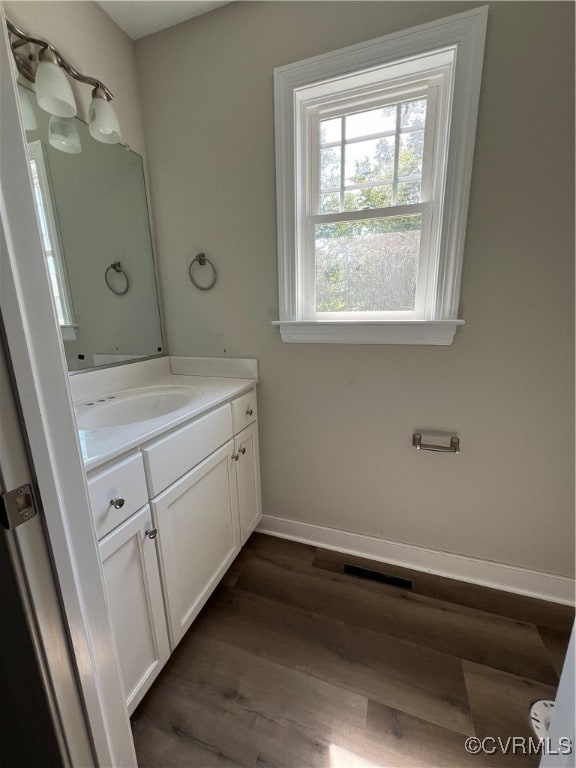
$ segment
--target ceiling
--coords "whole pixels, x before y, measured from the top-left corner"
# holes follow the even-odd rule
[[[134,40],[138,39],[177,24],[221,6],[228,4],[229,0],[103,0],[98,3],[107,14]]]

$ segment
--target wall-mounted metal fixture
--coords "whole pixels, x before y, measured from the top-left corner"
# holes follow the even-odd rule
[[[422,435],[419,433],[414,433],[413,436],[412,445],[418,450],[441,452],[460,453],[460,442],[459,438],[455,436],[451,436],[449,446],[422,443]]]
[[[105,282],[110,291],[119,296],[126,294],[128,292],[130,284],[128,277],[120,262],[114,262],[105,270]],[[118,288],[114,286],[110,279],[111,272],[124,276],[125,284],[123,288]]]
[[[214,287],[217,281],[218,277],[216,269],[213,263],[208,259],[204,253],[199,253],[191,262],[188,270],[190,279],[194,286],[200,290],[207,291]],[[213,274],[210,282],[204,285],[198,282],[193,273],[193,268],[196,263],[202,267],[208,264],[211,269]]]
[[[73,118],[77,113],[77,107],[67,75],[77,81],[92,86],[92,100],[89,110],[89,130],[94,139],[104,143],[120,143],[121,133],[117,118],[110,102],[113,97],[112,92],[97,78],[85,75],[76,70],[57,48],[45,39],[28,34],[6,19],[12,51],[18,72],[28,81],[35,84],[36,96],[39,107],[50,114],[62,118]]]

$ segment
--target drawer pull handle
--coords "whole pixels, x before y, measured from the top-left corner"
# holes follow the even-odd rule
[[[157,535],[158,532],[156,528],[151,528],[153,529],[148,529],[145,531],[145,535],[149,538],[151,539],[155,539]]]
[[[246,448],[242,447],[241,449],[240,447],[239,453],[243,455],[246,454]]]
[[[245,414],[248,416],[252,416],[253,414],[253,409],[250,408],[246,410]]]
[[[239,455],[238,453],[234,453],[231,458],[236,461],[240,460],[239,459]]]
[[[116,498],[111,499],[110,504],[112,506],[116,509],[120,509],[124,506],[125,502],[124,498],[118,497]]]

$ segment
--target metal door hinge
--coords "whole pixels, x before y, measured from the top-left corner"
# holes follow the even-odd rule
[[[31,485],[25,484],[13,490],[6,492],[0,496],[0,521],[6,529],[12,529],[32,518],[37,514],[37,511]]]

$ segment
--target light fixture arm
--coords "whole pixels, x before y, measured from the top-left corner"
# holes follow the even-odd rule
[[[17,39],[10,41],[11,47],[19,73],[31,82],[35,82],[35,72],[39,57],[42,52],[49,51],[55,56],[59,64],[73,79],[101,90],[109,102],[113,97],[112,92],[99,80],[90,76],[84,75],[74,68],[55,46],[45,39],[29,35],[18,28],[7,17],[6,21],[9,32]],[[39,51],[29,51],[26,56],[20,49],[28,45],[35,46]]]

